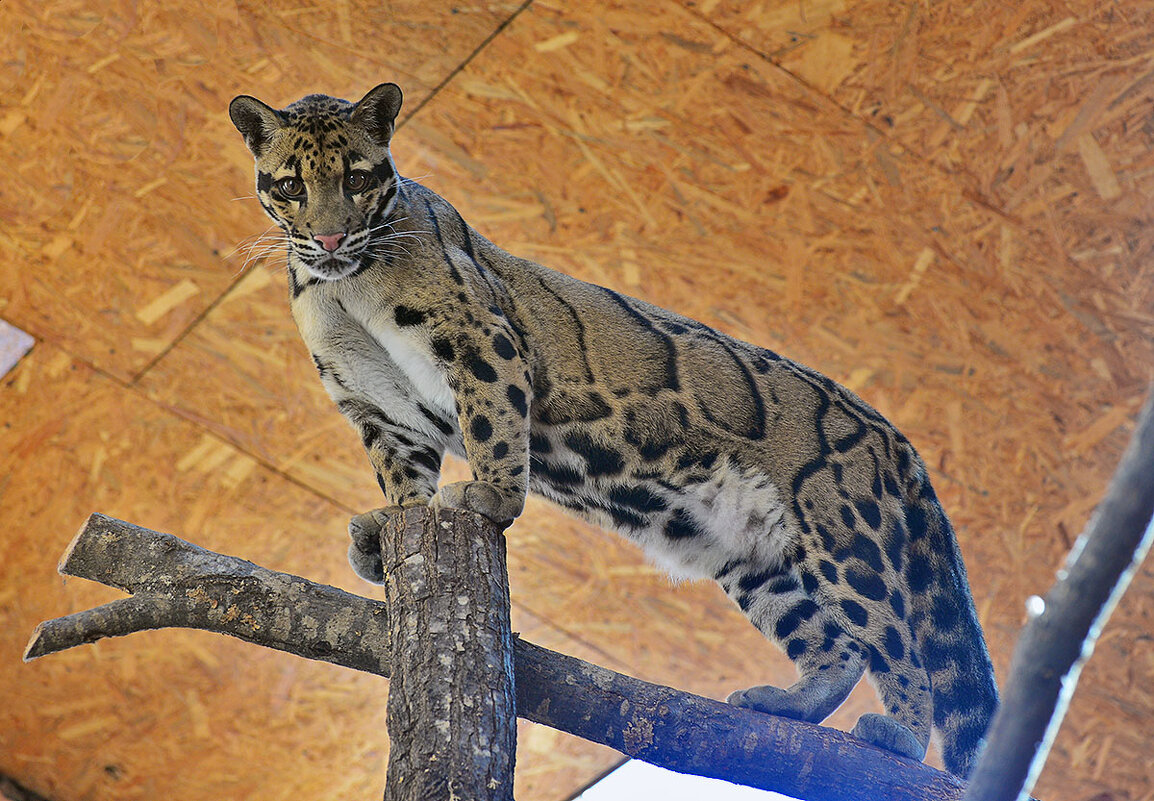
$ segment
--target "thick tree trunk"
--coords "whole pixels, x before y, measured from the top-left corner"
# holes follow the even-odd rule
[[[516,730],[512,637],[504,537],[492,524],[475,514],[461,511],[412,508],[383,519],[380,532],[389,623],[390,682],[387,711],[390,750],[384,801],[512,801]]]

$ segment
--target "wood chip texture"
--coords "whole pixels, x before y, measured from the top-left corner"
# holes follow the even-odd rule
[[[1105,489],[1154,370],[1154,6],[1147,0],[1042,0],[953,2],[664,0],[648,3],[473,0],[231,0],[185,3],[4,0],[0,11],[0,248],[0,316],[36,341],[0,385],[0,772],[48,798],[97,800],[380,798],[388,752],[380,680],[197,632],[155,631],[23,664],[20,651],[36,622],[113,599],[114,591],[56,575],[54,562],[89,513],[100,511],[283,571],[369,594],[344,563],[347,518],[381,504],[358,438],[327,400],[289,316],[284,269],[252,190],[251,158],[225,114],[229,99],[244,92],[280,106],[314,90],[354,99],[379,81],[398,81],[407,96],[393,150],[401,172],[444,194],[478,230],[509,251],[680,312],[806,363],[851,387],[901,428],[922,453],[957,531],[997,670],[1004,677],[1028,596],[1044,592]],[[674,585],[630,546],[534,500],[507,534],[513,626],[535,642],[644,678],[717,698],[749,685],[792,682],[792,666],[709,584]],[[1154,705],[1154,567],[1142,566],[1099,641],[1035,792],[1039,798],[1154,800],[1149,754]],[[617,761],[615,752],[524,723],[519,726],[516,794],[523,801],[566,799]],[[829,722],[845,730],[878,703],[864,682]]]

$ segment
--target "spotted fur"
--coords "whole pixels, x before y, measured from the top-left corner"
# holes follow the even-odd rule
[[[733,694],[731,702],[818,723],[835,709],[867,671],[887,712],[863,717],[854,732],[879,745],[921,759],[933,726],[942,733],[945,765],[959,776],[969,773],[997,701],[997,690],[955,537],[913,445],[879,414],[843,386],[765,348],[738,341],[691,319],[510,255],[474,231],[445,199],[398,175],[388,149],[402,97],[397,86],[384,83],[355,104],[314,94],[279,111],[244,95],[233,100],[229,113],[256,158],[258,199],[289,241],[288,274],[293,314],[328,393],[360,434],[385,498],[393,506],[424,504],[472,509],[505,526],[520,514],[529,489],[584,518],[629,537],[675,576],[715,578],[760,631],[778,643],[798,667],[799,680],[789,688],[757,687]],[[467,458],[474,479],[437,488],[444,452]],[[349,556],[360,575],[379,581],[382,569],[375,546],[355,542]]]

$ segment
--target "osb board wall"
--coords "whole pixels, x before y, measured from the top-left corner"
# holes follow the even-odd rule
[[[22,666],[17,657],[34,622],[109,598],[109,592],[54,577],[55,560],[84,516],[95,509],[180,534],[209,547],[364,592],[343,564],[343,519],[379,501],[356,438],[325,399],[288,316],[282,266],[238,245],[268,227],[251,196],[250,158],[223,113],[230,96],[244,91],[278,105],[317,89],[352,98],[382,79],[401,82],[407,100],[394,150],[401,170],[444,194],[486,235],[512,251],[683,312],[807,362],[851,386],[902,427],[924,454],[961,537],[982,619],[1003,676],[1027,594],[1043,590],[1096,501],[1124,444],[1151,370],[1151,5],[1134,2],[921,3],[770,2],[534,3],[244,4],[0,3],[0,145],[7,171],[0,188],[0,236],[10,256],[0,274],[0,314],[40,340],[0,389],[0,548],[0,768],[57,799],[371,797],[379,794],[384,754],[382,682],[197,633],[152,632]],[[629,546],[534,503],[509,534],[516,623],[529,637],[631,673],[721,697],[736,686],[791,680],[789,665],[708,584],[673,588]],[[1090,663],[1037,794],[1055,798],[1154,798],[1147,756],[1154,723],[1154,575],[1148,567],[1135,580]],[[539,728],[524,728],[519,756],[518,798],[565,799],[614,760],[613,755]],[[830,723],[846,728],[875,702],[864,684]]]

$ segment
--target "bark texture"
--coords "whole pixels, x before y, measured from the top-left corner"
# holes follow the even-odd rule
[[[517,715],[608,746],[631,756],[682,772],[720,778],[815,801],[900,801],[961,799],[964,786],[953,776],[862,743],[847,733],[803,722],[777,718],[633,678],[513,638]],[[24,655],[31,659],[103,638],[161,627],[188,627],[214,631],[287,652],[389,677],[390,615],[385,604],[199,548],[173,536],[97,514],[89,519],[60,565],[63,573],[106,583],[136,595],[40,624]]]
[[[943,801],[960,799],[965,785],[956,777],[867,744],[842,731],[765,714],[629,677],[519,640],[516,651],[518,715],[608,746],[638,759],[682,773],[712,777],[813,801]]]
[[[512,801],[516,732],[512,637],[504,537],[493,525],[476,514],[462,511],[413,508],[380,519],[386,602],[389,613],[389,650],[392,675],[388,695],[387,716],[390,750],[384,798],[389,801]]]

